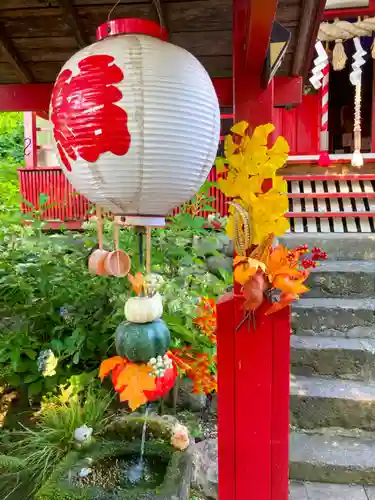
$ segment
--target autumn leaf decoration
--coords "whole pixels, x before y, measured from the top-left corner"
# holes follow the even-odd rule
[[[309,290],[304,284],[309,274],[308,269],[316,267],[318,261],[328,257],[318,247],[311,250],[311,258],[305,258],[309,250],[306,244],[291,251],[281,244],[273,248],[274,238],[287,232],[289,225],[286,215],[288,208],[287,183],[277,172],[286,164],[289,148],[287,141],[282,137],[278,137],[272,147],[268,147],[268,137],[274,130],[272,123],[257,127],[250,138],[249,133],[249,124],[243,120],[233,126],[224,143],[224,156],[216,160],[216,170],[219,177],[218,185],[222,192],[230,199],[227,233],[234,241],[236,255],[234,259],[234,280],[240,284],[244,311],[252,314],[264,301],[265,296],[269,298],[269,306],[265,314],[271,314],[288,305]]]
[[[156,382],[152,372],[151,366],[144,364],[139,364],[133,363],[119,356],[116,356],[103,361],[100,366],[99,375],[101,381],[112,372],[112,379],[115,389],[120,395],[120,402],[128,402],[130,408],[133,411],[148,401],[145,391],[152,391],[156,389]]]
[[[128,279],[131,285],[133,290],[136,294],[138,296],[140,296],[144,291],[145,286],[146,284],[145,279],[141,272],[138,272],[134,277],[130,274],[128,274]]]

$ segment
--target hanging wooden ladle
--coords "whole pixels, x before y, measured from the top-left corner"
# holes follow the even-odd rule
[[[104,276],[108,274],[105,268],[105,262],[109,252],[103,249],[103,230],[102,209],[99,205],[96,208],[97,225],[98,241],[99,248],[97,249],[90,255],[88,263],[89,271],[93,274]]]
[[[109,252],[105,259],[104,267],[107,274],[118,277],[125,277],[129,272],[131,268],[131,260],[129,255],[124,251],[119,248],[119,226],[115,218],[114,220],[113,225],[114,239],[114,243],[115,251]]]

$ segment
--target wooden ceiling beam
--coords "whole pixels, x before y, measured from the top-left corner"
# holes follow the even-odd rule
[[[313,49],[316,39],[320,23],[322,19],[326,2],[326,0],[304,0],[301,10],[302,15],[299,28],[292,68],[292,76],[306,76],[310,67],[313,54]]]
[[[2,50],[4,57],[7,61],[13,67],[23,83],[34,83],[35,79],[32,73],[24,62],[21,58],[16,49],[10,40],[6,36],[4,30],[2,26],[0,26],[0,50]]]
[[[83,48],[91,43],[90,42],[89,38],[80,22],[78,14],[75,7],[70,0],[56,0],[62,10],[67,24],[71,28],[79,48]]]

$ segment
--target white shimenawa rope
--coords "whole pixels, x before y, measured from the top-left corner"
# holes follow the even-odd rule
[[[318,34],[318,40],[328,42],[335,41],[335,46],[333,50],[332,64],[334,70],[342,70],[345,66],[347,59],[342,41],[362,36],[372,36],[375,31],[375,17],[358,19],[358,21],[353,23],[348,21],[336,19],[332,22],[325,22],[321,23]],[[372,44],[372,56],[375,60],[375,43]]]

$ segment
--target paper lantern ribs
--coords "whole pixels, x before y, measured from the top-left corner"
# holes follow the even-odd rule
[[[56,152],[64,172],[74,187],[91,201],[118,215],[125,215],[129,225],[163,225],[164,218],[172,209],[190,199],[205,180],[216,156],[220,130],[220,112],[217,97],[209,75],[197,59],[185,50],[166,41],[166,31],[154,22],[131,19],[121,19],[108,22],[98,28],[97,35],[99,41],[79,51],[64,65],[56,81],[52,96],[50,110]]]

